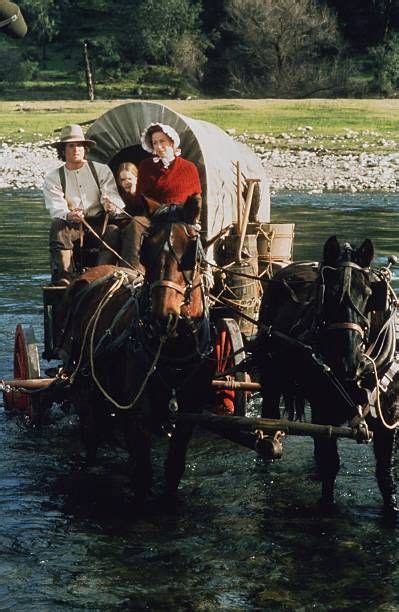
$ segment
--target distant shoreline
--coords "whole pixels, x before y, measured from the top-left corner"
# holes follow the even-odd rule
[[[336,192],[362,193],[367,192],[396,192],[398,188],[399,166],[399,153],[391,153],[383,154],[362,152],[356,153],[313,152],[305,150],[293,151],[277,149],[257,151],[255,145],[254,149],[264,166],[271,183],[271,191],[300,191],[309,193]],[[45,175],[60,163],[53,150],[48,147],[46,141],[36,143],[14,144],[1,143],[0,148],[0,189],[41,189]]]

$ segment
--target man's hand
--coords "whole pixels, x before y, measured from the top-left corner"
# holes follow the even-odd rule
[[[102,199],[102,204],[105,211],[107,213],[111,215],[115,215],[117,212],[117,208],[106,194]]]
[[[79,209],[75,208],[77,209],[74,209],[68,213],[66,218],[68,222],[73,223],[79,223],[84,219],[84,215],[83,210]]]

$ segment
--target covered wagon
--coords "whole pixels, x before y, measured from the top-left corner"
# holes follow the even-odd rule
[[[122,161],[131,161],[136,164],[149,154],[142,149],[140,138],[142,132],[152,121],[170,125],[178,132],[181,140],[182,156],[195,163],[199,171],[203,194],[202,221],[202,229],[205,239],[209,240],[224,227],[238,222],[240,201],[237,205],[237,193],[241,190],[241,205],[248,189],[247,180],[257,179],[256,198],[252,199],[253,206],[249,216],[250,221],[270,222],[270,204],[269,183],[265,170],[257,156],[246,146],[234,140],[216,125],[187,117],[161,104],[153,102],[130,102],[116,107],[105,113],[93,123],[86,135],[98,144],[89,154],[92,159],[109,165],[114,172]],[[237,186],[237,167],[240,173],[239,188]]]
[[[218,127],[205,121],[189,118],[159,103],[138,101],[120,105],[108,111],[91,124],[86,135],[97,143],[89,153],[92,160],[109,165],[114,172],[122,162],[130,161],[137,165],[149,154],[141,147],[141,134],[149,124],[158,122],[172,126],[180,136],[182,155],[198,167],[202,188],[201,239],[206,251],[206,261],[212,274],[215,285],[213,292],[213,314],[218,333],[216,344],[218,359],[218,372],[222,375],[234,368],[236,380],[244,382],[249,378],[246,373],[236,369],[245,358],[242,334],[249,336],[256,330],[249,319],[256,319],[261,297],[261,285],[258,276],[270,271],[272,259],[283,259],[286,264],[291,257],[292,231],[284,237],[284,249],[275,226],[270,223],[270,195],[268,178],[260,160],[250,148],[232,138]],[[62,301],[64,291],[62,287],[47,286],[43,288],[45,345],[43,356],[46,360],[58,359],[57,338],[57,310]],[[15,368],[15,378],[35,378],[39,371],[38,355],[34,339],[30,340],[29,333],[20,326],[17,330],[14,355],[17,363],[25,364],[23,368]],[[245,413],[246,393],[238,391],[234,393],[235,411],[238,415]],[[8,394],[8,403],[11,407],[15,403],[13,394]],[[34,359],[31,355],[31,344],[34,350]]]
[[[270,196],[269,181],[265,169],[257,155],[246,145],[234,139],[217,126],[208,122],[188,117],[159,103],[142,101],[123,104],[107,112],[92,124],[86,135],[98,144],[89,152],[92,159],[109,165],[114,173],[121,162],[130,161],[137,164],[148,155],[141,147],[141,133],[149,124],[158,122],[172,126],[180,136],[182,156],[196,164],[200,176],[203,200],[201,221],[203,242],[208,245],[207,260],[213,262],[216,290],[232,307],[236,306],[248,314],[256,317],[260,301],[261,284],[252,278],[266,272],[271,273],[272,262],[286,264],[292,259],[293,224],[279,226],[270,224]],[[240,330],[250,335],[254,330],[254,326],[238,316]],[[218,270],[227,266],[227,272]],[[237,276],[241,272],[248,276]],[[223,235],[223,229],[229,230]]]

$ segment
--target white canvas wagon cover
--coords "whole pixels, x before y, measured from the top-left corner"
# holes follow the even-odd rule
[[[152,121],[171,125],[180,135],[182,156],[194,162],[198,168],[203,192],[202,226],[206,238],[212,237],[224,227],[237,221],[236,161],[240,164],[241,175],[247,179],[259,179],[259,209],[257,215],[258,220],[262,222],[270,222],[270,207],[269,184],[265,171],[258,157],[245,145],[235,141],[216,125],[187,117],[159,103],[137,101],[120,105],[102,115],[91,126],[87,133],[87,137],[96,141],[97,145],[90,153],[91,159],[110,165],[119,152],[141,146],[140,137],[142,132]],[[129,160],[137,163],[137,159]]]

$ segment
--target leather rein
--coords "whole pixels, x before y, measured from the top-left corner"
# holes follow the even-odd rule
[[[324,303],[324,293],[325,289],[324,272],[325,269],[337,270],[344,269],[344,284],[343,293],[341,297],[341,301],[347,299],[352,310],[360,317],[362,324],[351,321],[337,322],[328,324],[324,328],[325,331],[341,330],[351,330],[360,335],[362,341],[367,338],[369,330],[369,323],[368,319],[355,305],[350,295],[350,291],[351,271],[354,269],[361,272],[365,275],[369,275],[369,268],[364,268],[354,262],[349,261],[341,264],[336,267],[327,266],[323,266],[321,270],[323,298],[321,304],[321,309]]]

